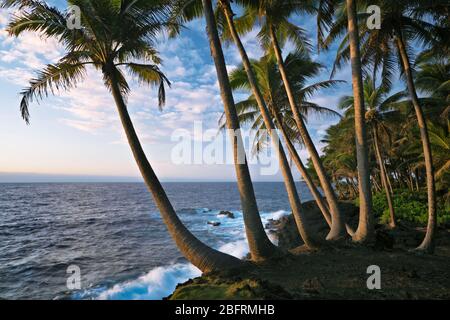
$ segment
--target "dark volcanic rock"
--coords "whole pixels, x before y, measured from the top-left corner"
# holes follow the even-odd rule
[[[266,224],[266,228],[272,233],[276,235],[280,247],[287,250],[295,248],[304,244],[299,234],[293,215],[285,216],[277,220],[271,220]],[[320,210],[317,206],[315,201],[309,201],[302,204],[303,214],[305,218],[306,229],[310,231],[311,237],[318,243],[323,242],[329,232],[329,228]],[[343,203],[339,203],[341,211],[349,225],[356,228],[358,221],[358,208],[351,203]]]
[[[219,226],[222,224],[219,222],[212,221],[208,221],[207,224],[210,225],[215,226],[213,227]]]
[[[235,219],[235,217],[234,213],[233,213],[229,211],[222,211],[217,215],[222,216],[227,216],[228,218]]]

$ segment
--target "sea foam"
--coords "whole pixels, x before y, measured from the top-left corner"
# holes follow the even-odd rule
[[[172,293],[178,284],[201,275],[201,271],[193,265],[189,263],[179,263],[166,266],[157,267],[153,269],[146,274],[136,279],[116,284],[110,288],[102,290],[96,294],[96,299],[107,300],[158,300],[168,296]],[[248,244],[244,230],[241,212],[233,211],[236,215],[236,219],[221,219],[223,226],[236,227],[236,229],[226,231],[235,234],[235,240],[218,246],[219,251],[229,254],[238,258],[244,258],[249,252]],[[274,212],[269,212],[261,213],[263,223],[267,223],[270,219],[278,219],[288,214],[285,210],[281,210]],[[215,234],[220,232],[222,227],[213,228]],[[217,215],[217,212],[213,212],[207,211],[212,216]],[[269,234],[269,238],[276,244],[276,240]],[[200,209],[204,212],[206,210]]]
[[[171,294],[175,289],[177,284],[187,281],[188,279],[197,277],[201,275],[201,271],[191,264],[185,263],[161,267],[157,267],[146,274],[134,280],[114,285],[113,287],[100,293],[97,299],[104,300],[158,300]]]

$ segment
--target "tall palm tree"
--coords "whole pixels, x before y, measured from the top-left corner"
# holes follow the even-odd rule
[[[261,261],[279,254],[277,248],[269,239],[262,224],[249,171],[238,119],[231,88],[229,82],[226,64],[219,35],[211,0],[173,0],[173,6],[170,19],[182,23],[204,16],[206,21],[207,31],[210,44],[211,54],[215,64],[221,95],[227,121],[227,125],[231,140],[233,144],[233,151],[235,168],[240,195],[246,233],[250,251],[253,260],[257,261]],[[177,23],[172,34],[178,34]]]
[[[413,76],[413,64],[411,59],[412,53],[411,46],[415,41],[426,45],[430,44],[439,45],[442,28],[427,21],[427,12],[420,9],[425,1],[395,0],[397,1],[377,0],[370,3],[381,7],[381,29],[369,30],[364,21],[360,23],[360,32],[355,35],[363,39],[362,46],[363,59],[367,64],[372,63],[376,69],[381,68],[383,76],[383,81],[389,85],[393,74],[395,57],[398,59],[400,69],[405,80],[416,117],[421,139],[426,171],[428,202],[428,223],[425,238],[417,250],[432,253],[434,249],[434,237],[436,226],[436,197],[433,162],[429,136],[424,112],[418,97]],[[341,60],[347,58],[349,47],[344,44],[348,40],[344,39],[337,56]],[[339,26],[333,32],[334,36],[340,34]],[[354,14],[356,20],[356,8]]]
[[[381,85],[377,87],[374,81],[371,77],[367,77],[364,81],[363,85],[364,101],[367,108],[365,116],[366,124],[372,135],[375,157],[379,167],[381,179],[381,183],[386,195],[390,216],[390,226],[395,228],[396,224],[395,214],[390,187],[390,178],[386,170],[385,162],[380,146],[380,141],[383,137],[386,142],[391,136],[391,130],[390,126],[399,118],[399,113],[395,108],[395,104],[405,97],[405,92],[399,92],[393,95],[388,96],[389,91],[386,87]],[[351,96],[344,96],[341,100],[339,107],[346,110],[346,113],[354,113],[354,103],[355,99]]]
[[[294,145],[295,141],[302,145],[301,138],[297,131],[283,83],[277,64],[276,58],[270,54],[257,61],[251,61],[260,90],[277,128],[282,135],[290,155],[298,169],[329,226],[332,224],[331,216],[326,203],[313,181],[308,171],[304,165]],[[340,116],[334,111],[306,100],[321,89],[332,87],[341,81],[328,80],[306,85],[307,80],[319,74],[323,66],[311,60],[305,52],[295,52],[289,54],[286,59],[286,64],[289,71],[289,77],[296,94],[299,98],[302,115],[306,116],[312,113],[328,116]],[[236,105],[241,123],[250,123],[255,132],[266,129],[258,106],[253,94]],[[235,90],[245,89],[247,91],[252,91],[244,68],[241,66],[230,73],[231,87]],[[260,151],[266,141],[264,135],[256,135],[255,151]]]
[[[293,41],[299,50],[308,50],[310,46],[305,34],[304,30],[290,22],[289,19],[294,13],[315,13],[314,1],[307,0],[303,1],[282,0],[276,1],[261,1],[242,0],[237,1],[245,7],[245,11],[243,15],[237,22],[238,28],[236,28],[238,33],[243,33],[248,31],[256,24],[260,24],[260,30],[258,37],[264,48],[274,52],[286,92],[291,110],[299,133],[310,156],[326,198],[332,218],[332,227],[327,237],[328,240],[336,240],[342,237],[345,232],[343,218],[340,212],[336,195],[329,179],[327,176],[314,143],[308,131],[299,109],[299,103],[291,85],[283,58],[281,49],[283,44],[288,40]],[[232,13],[229,10],[228,20]],[[229,24],[230,31],[233,30]]]
[[[358,185],[360,200],[360,211],[358,228],[354,236],[355,241],[365,241],[371,238],[373,234],[372,198],[370,180],[370,169],[369,165],[367,141],[365,123],[365,110],[363,88],[358,28],[356,5],[355,0],[346,0],[347,9],[348,33],[352,74],[352,82],[354,97],[354,107],[355,113],[354,117],[355,123],[356,152],[357,156],[358,172]]]
[[[30,81],[30,86],[21,92],[22,98],[20,106],[23,118],[28,122],[29,118],[28,105],[33,100],[42,98],[55,90],[69,90],[81,82],[86,74],[86,67],[90,66],[102,73],[105,85],[112,94],[128,141],[139,169],[170,233],[183,255],[193,264],[205,272],[238,266],[242,264],[241,260],[213,249],[200,241],[185,227],[177,215],[143,150],[129,114],[125,100],[130,90],[122,68],[126,68],[128,72],[142,82],[152,86],[159,86],[159,101],[161,106],[165,101],[164,84],[170,83],[158,67],[159,57],[154,47],[156,35],[166,26],[165,20],[168,14],[167,4],[163,1],[133,0],[112,1],[108,0],[70,0],[69,4],[79,6],[81,13],[81,29],[70,30],[66,23],[68,15],[42,1],[8,1],[4,6],[21,5],[21,12],[13,18],[7,29],[10,35],[17,36],[26,31],[35,32],[43,36],[56,38],[65,49],[65,55],[57,63],[48,65]]]
[[[305,221],[302,210],[300,198],[296,188],[292,173],[282,144],[281,143],[270,113],[264,100],[257,82],[250,60],[242,43],[240,37],[234,24],[234,16],[229,1],[225,0],[219,0],[219,6],[223,11],[229,31],[241,57],[242,61],[249,83],[257,104],[260,110],[265,127],[276,151],[278,155],[280,166],[293,215],[299,232],[306,246],[312,248],[315,246],[306,229]]]

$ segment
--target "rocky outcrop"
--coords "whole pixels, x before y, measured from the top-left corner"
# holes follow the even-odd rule
[[[221,216],[225,216],[232,219],[235,219],[235,217],[234,213],[233,213],[229,211],[219,211],[221,212],[217,215]]]
[[[299,234],[293,215],[285,216],[277,220],[271,220],[266,224],[266,228],[278,239],[278,244],[281,248],[289,250],[290,249],[296,248],[304,244]],[[317,206],[315,201],[310,201],[302,204],[305,221],[308,230],[315,241],[319,243],[324,241],[329,231],[329,227],[326,222],[320,210]],[[355,228],[358,222],[358,208],[351,203],[345,203],[343,202],[338,205],[340,205],[341,211],[348,223]]]

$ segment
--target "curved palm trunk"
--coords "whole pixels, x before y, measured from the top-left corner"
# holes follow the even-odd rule
[[[248,167],[239,124],[238,118],[230,85],[224,57],[216,25],[214,13],[212,7],[211,0],[202,0],[203,4],[207,27],[207,32],[209,37],[211,52],[216,68],[220,89],[226,117],[226,123],[229,130],[231,140],[233,143],[233,151],[235,168],[242,207],[246,234],[249,245],[251,255],[253,260],[260,261],[269,258],[278,252],[277,247],[269,240],[262,224]]]
[[[393,228],[396,227],[395,212],[392,200],[392,196],[389,187],[387,176],[385,169],[383,160],[379,146],[379,141],[378,134],[376,128],[373,128],[373,135],[375,147],[376,158],[380,168],[380,171],[382,186],[384,188],[387,200],[390,216],[390,221],[389,225]]]
[[[325,219],[330,228],[332,224],[332,218],[326,203],[324,199],[315,185],[312,179],[304,165],[297,151],[292,143],[288,137],[285,129],[282,124],[282,121],[278,113],[272,112],[275,118],[279,129],[282,133],[283,138],[285,141],[289,152],[297,167],[315,200]],[[345,224],[346,229],[348,234],[352,236],[354,234],[354,230],[347,224]]]
[[[298,109],[295,97],[294,96],[284,64],[281,52],[273,26],[271,24],[270,29],[270,33],[273,46],[279,69],[294,117],[300,135],[308,151],[317,174],[329,206],[332,219],[332,223],[330,232],[327,237],[328,240],[336,240],[344,236],[344,221],[339,209],[337,197],[323,166],[319,155],[311,138],[301,115]]]
[[[277,127],[281,132],[284,140],[288,148],[288,150],[298,169],[305,181],[318,206],[321,211],[324,218],[329,226],[331,227],[332,222],[330,213],[326,205],[325,201],[316,187],[313,182],[294,146],[290,140],[282,123],[281,117],[278,113],[274,111],[272,113],[276,121]]]
[[[354,97],[355,129],[357,162],[358,166],[358,184],[360,203],[360,211],[358,228],[353,238],[355,241],[362,242],[369,240],[373,237],[374,232],[374,228],[372,210],[372,198],[370,182],[370,168],[368,158],[367,143],[365,123],[365,113],[363,87],[359,42],[359,38],[356,13],[356,7],[355,0],[346,0],[347,5],[348,23],[348,32],[350,48],[350,53],[352,72],[352,81]]]
[[[128,113],[126,105],[121,94],[120,89],[114,76],[110,76],[112,92],[128,142],[131,148],[137,164],[147,186],[151,193],[165,223],[178,248],[184,256],[189,261],[203,272],[207,272],[240,266],[244,264],[242,261],[230,255],[217,251],[206,245],[199,240],[186,228],[177,215],[156,175],[147,159]],[[110,74],[115,73],[111,70]]]
[[[247,76],[264,121],[265,127],[269,132],[273,146],[277,149],[280,164],[280,168],[282,173],[289,201],[298,230],[306,246],[313,249],[315,246],[306,229],[304,222],[305,220],[302,212],[302,208],[300,198],[296,188],[295,184],[284,149],[280,141],[267,107],[259,89],[250,61],[240,39],[235,27],[233,20],[233,14],[228,2],[222,2],[221,4],[233,39],[237,47],[243,62],[244,69],[246,70]]]
[[[426,121],[421,106],[420,106],[413,79],[410,63],[404,43],[400,35],[397,35],[396,40],[397,47],[399,52],[406,77],[409,93],[415,110],[422,142],[424,156],[427,181],[428,205],[428,219],[426,235],[422,243],[417,249],[425,251],[430,253],[434,252],[435,240],[435,231],[437,222],[436,211],[436,200],[435,187],[434,172],[431,148]]]

